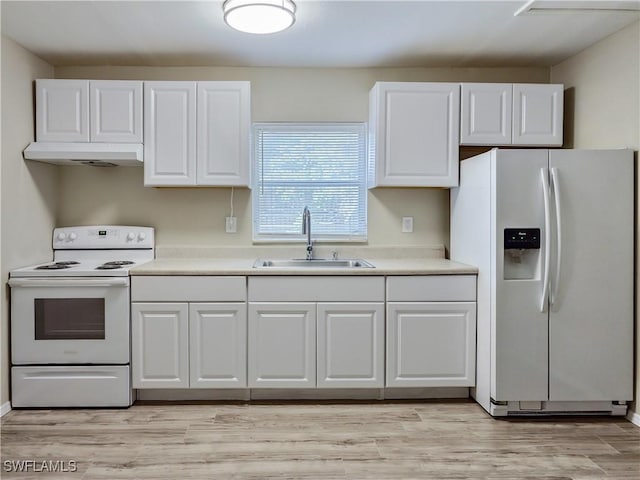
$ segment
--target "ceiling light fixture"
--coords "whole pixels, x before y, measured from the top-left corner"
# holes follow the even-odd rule
[[[242,32],[258,34],[266,34],[278,32],[286,29],[292,25],[295,21],[296,4],[291,0],[226,0],[223,4],[224,21],[231,27]]]

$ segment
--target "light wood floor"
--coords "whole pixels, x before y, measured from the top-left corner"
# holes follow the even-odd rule
[[[2,418],[2,479],[187,479],[451,479],[581,479],[640,478],[640,429],[621,418],[572,418],[497,420],[490,417],[476,404],[467,400],[439,400],[407,403],[326,403],[135,405],[129,409],[33,410],[12,411]],[[7,473],[5,460],[76,460],[78,472],[58,474],[32,473]]]

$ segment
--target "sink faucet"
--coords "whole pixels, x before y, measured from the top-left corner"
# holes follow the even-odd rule
[[[303,211],[302,222],[302,234],[307,234],[306,257],[307,260],[313,260],[313,242],[311,238],[311,215],[309,210],[307,206],[305,206]]]

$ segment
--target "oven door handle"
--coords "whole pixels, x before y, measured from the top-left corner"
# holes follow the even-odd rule
[[[9,286],[14,287],[102,287],[125,287],[129,286],[129,280],[126,276],[125,278],[84,278],[80,279],[60,278],[53,278],[49,279],[39,278],[10,278],[8,282]]]

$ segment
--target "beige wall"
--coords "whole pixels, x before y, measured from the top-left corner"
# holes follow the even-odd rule
[[[5,283],[10,269],[51,259],[51,232],[56,220],[59,176],[57,167],[33,162],[24,162],[21,151],[34,139],[34,100],[32,80],[39,77],[51,77],[54,72],[51,66],[33,55],[10,39],[2,35],[1,40],[1,99],[2,103],[0,180],[1,184],[0,255],[0,265],[3,290],[0,299],[2,306],[0,348],[2,352],[0,374],[2,378],[0,404],[9,401],[9,363],[8,318],[9,290]]]
[[[467,81],[548,83],[550,71],[546,68],[458,69],[454,68],[356,69],[293,69],[271,68],[179,67],[62,67],[56,69],[56,78],[148,79],[179,80],[250,80],[252,92],[252,116],[254,121],[366,121],[368,116],[368,93],[376,80],[395,81]],[[142,169],[96,169],[81,167],[64,167],[62,175],[60,225],[107,223],[127,223],[148,225],[157,227],[157,245],[251,245],[251,215],[250,190],[235,189],[234,210],[238,220],[238,234],[224,233],[224,217],[228,215],[230,195],[229,188],[143,188]],[[369,245],[423,245],[448,244],[448,189],[376,189],[369,192]],[[401,233],[401,216],[414,216],[414,234]]]
[[[640,148],[640,22],[637,22],[603,40],[551,69],[551,81],[555,83],[564,83],[573,99],[573,114],[571,122],[569,144],[575,148],[631,148],[638,152]],[[640,322],[636,316],[636,370],[635,404],[632,408],[636,415],[640,415],[640,340]],[[637,175],[640,175],[640,169],[636,166]],[[636,244],[636,251],[640,247],[640,243]],[[640,281],[636,277],[636,283],[640,286]],[[635,208],[640,212],[640,204]],[[637,242],[640,237],[636,231]],[[640,272],[638,265],[635,272]],[[640,297],[636,291],[636,298]]]

